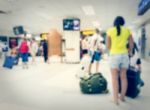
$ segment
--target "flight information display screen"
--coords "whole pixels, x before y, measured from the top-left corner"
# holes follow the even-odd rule
[[[64,19],[63,22],[63,30],[67,30],[78,31],[80,30],[80,20],[78,19]]]

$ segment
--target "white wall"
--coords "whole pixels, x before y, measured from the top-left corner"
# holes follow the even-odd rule
[[[80,60],[80,32],[78,31],[64,31],[63,38],[67,41],[65,42],[66,46],[65,44],[65,50],[64,48],[65,53],[66,57],[65,55],[65,61],[71,63],[78,63]]]
[[[146,60],[150,61],[150,23],[145,26],[146,30],[146,49],[145,56]]]

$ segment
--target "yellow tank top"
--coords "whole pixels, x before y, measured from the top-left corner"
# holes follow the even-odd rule
[[[130,30],[122,26],[121,27],[121,33],[118,37],[117,35],[117,31],[116,27],[110,28],[107,32],[107,36],[111,38],[111,45],[110,52],[111,56],[113,54],[123,54],[128,53],[128,51],[126,45],[128,41],[128,39],[131,34]]]

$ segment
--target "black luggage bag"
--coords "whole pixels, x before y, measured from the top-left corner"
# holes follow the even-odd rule
[[[107,93],[108,92],[107,87],[107,82],[105,78],[103,77],[101,73],[96,73],[92,75],[88,78],[81,78],[80,83],[80,88],[82,93],[87,94],[92,94],[103,93]]]
[[[127,75],[128,85],[126,95],[127,96],[131,98],[134,98],[138,96],[140,92],[140,74],[138,70],[133,67],[129,67],[129,69],[127,71]],[[121,92],[121,86],[120,77],[119,80],[119,92]]]

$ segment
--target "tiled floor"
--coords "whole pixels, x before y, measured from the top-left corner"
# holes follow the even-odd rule
[[[110,91],[110,94],[89,95],[85,95],[80,92],[79,85],[79,79],[76,78],[75,75],[79,67],[79,64],[63,64],[54,62],[49,64],[42,63],[42,60],[38,59],[37,65],[33,65],[30,61],[29,69],[22,69],[21,64],[15,66],[12,70],[6,69],[1,66],[0,69],[0,110],[149,110],[150,104],[150,85],[149,75],[150,69],[149,67],[150,63],[143,61],[143,68],[142,77],[145,82],[145,86],[143,87],[140,96],[134,99],[127,98],[125,103],[121,103],[118,107],[111,102],[111,80],[109,68],[106,60],[101,61],[101,71],[108,81],[108,87]],[[2,60],[1,63],[2,65]]]

